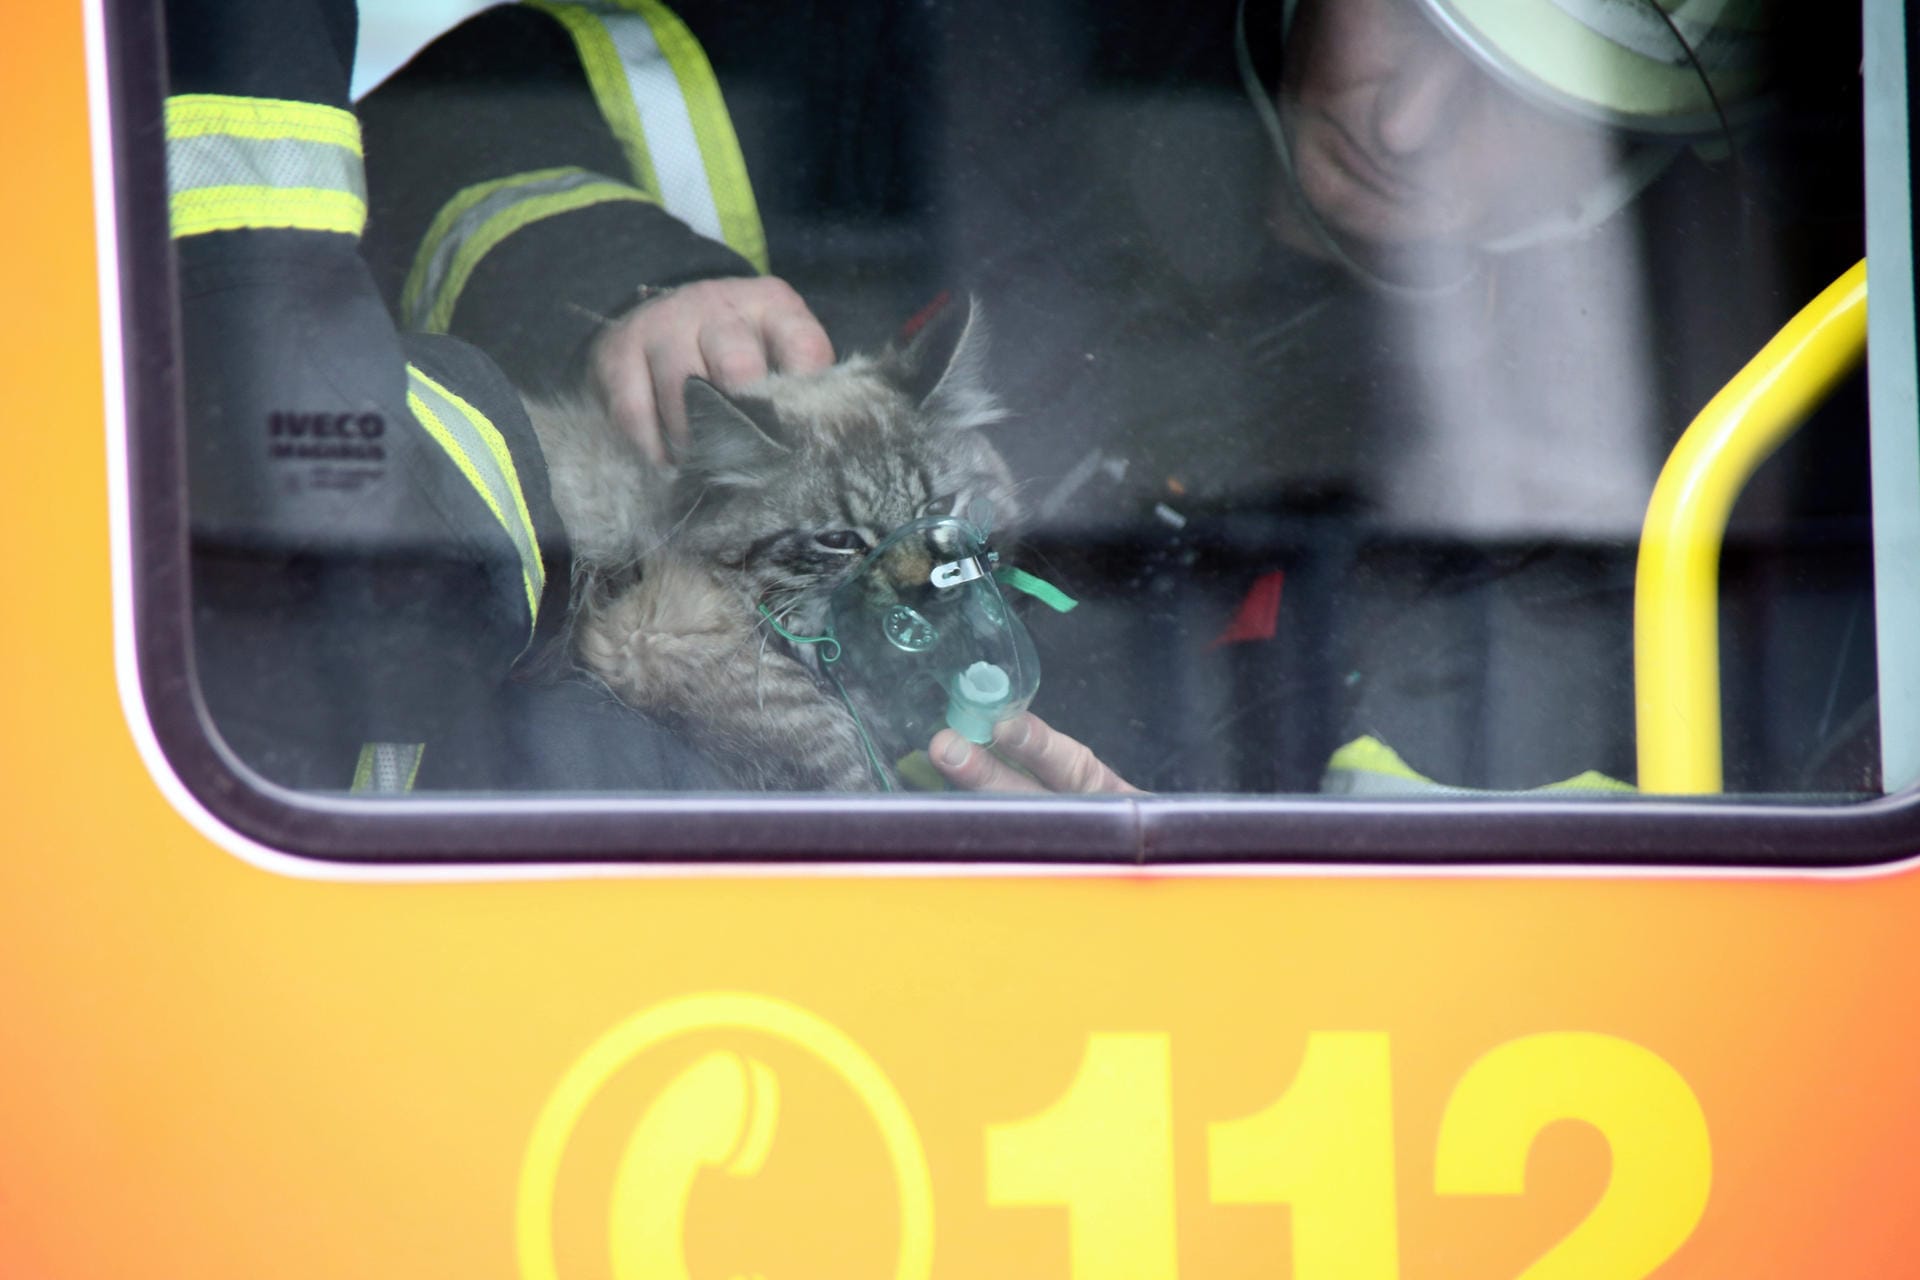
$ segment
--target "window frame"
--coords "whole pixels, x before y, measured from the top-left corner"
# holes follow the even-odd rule
[[[168,230],[165,155],[155,129],[165,92],[159,5],[138,0],[95,0],[105,21],[115,214],[111,229],[121,302],[122,386],[107,388],[125,404],[133,635],[140,694],[160,749],[180,781],[213,817],[251,840],[302,857],[343,864],[661,862],[716,866],[738,862],[894,862],[1257,867],[1264,864],[1606,866],[1634,868],[1857,867],[1920,855],[1920,787],[1856,802],[1636,796],[1604,801],[1494,796],[1439,800],[1175,795],[1100,798],[695,795],[477,798],[430,794],[374,799],[296,792],[261,780],[226,749],[206,718],[193,675],[178,295]],[[1906,271],[1876,295],[1876,307],[1902,307],[1911,344],[1913,192],[1908,185]],[[1917,353],[1910,346],[1901,367],[1910,404]],[[1911,180],[1911,94],[1902,115]],[[1899,15],[1898,5],[1867,0],[1867,11]],[[1914,31],[1903,45],[1911,67]]]

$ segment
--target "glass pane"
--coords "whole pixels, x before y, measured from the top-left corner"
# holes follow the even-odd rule
[[[241,3],[171,0],[175,94],[168,130],[186,340],[197,672],[217,732],[265,777],[314,791],[913,791],[944,783],[926,751],[967,753],[945,781],[1031,786],[955,735],[1019,737],[1034,712],[1136,786],[1156,793],[1625,796],[1633,789],[1858,798],[1920,775],[1916,727],[1890,712],[1883,780],[1880,670],[1913,591],[1876,610],[1873,501],[1891,547],[1920,496],[1889,478],[1912,421],[1871,443],[1860,308],[1827,297],[1828,368],[1765,366],[1808,394],[1725,518],[1685,527],[1725,550],[1690,591],[1719,648],[1702,664],[1666,629],[1635,659],[1636,574],[1655,482],[1688,426],[1790,321],[1866,255],[1870,188],[1877,236],[1905,252],[1910,226],[1899,5],[1866,6],[1893,34],[1865,65],[1859,14],[1762,0],[1711,6],[1571,0],[1272,0],[788,5],[692,0],[619,6],[365,3],[354,73],[347,5],[314,2],[304,53],[254,31]],[[1875,405],[1912,382],[1911,261],[1892,248],[1875,285]],[[1636,724],[1636,666],[1662,665],[1690,701]],[[319,108],[244,119],[219,105],[240,98]],[[1645,778],[1650,743],[1686,763]]]

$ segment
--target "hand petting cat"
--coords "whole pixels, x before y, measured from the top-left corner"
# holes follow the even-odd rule
[[[588,356],[594,389],[615,423],[637,442],[650,461],[663,466],[683,449],[689,437],[683,390],[688,376],[700,376],[729,391],[756,382],[770,372],[806,373],[824,369],[835,361],[830,338],[799,295],[788,283],[772,277],[710,279],[657,294],[600,332]]]
[[[928,753],[936,768],[953,786],[964,790],[1076,794],[1140,794],[1140,790],[1124,780],[1080,742],[1056,730],[1030,712],[998,726],[992,750],[981,749],[950,729],[942,729],[933,739]]]

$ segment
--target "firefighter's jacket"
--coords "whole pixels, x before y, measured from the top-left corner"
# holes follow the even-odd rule
[[[171,0],[166,17],[171,81],[165,111],[171,225],[180,283],[191,520],[192,624],[199,681],[215,730],[245,765],[278,784],[325,789],[711,786],[716,775],[662,729],[536,660],[565,618],[570,564],[536,444],[514,386],[493,358],[444,332],[463,291],[489,288],[484,249],[503,206],[510,221],[562,208],[599,226],[610,211],[642,215],[657,267],[696,237],[646,193],[581,173],[558,148],[532,180],[486,186],[449,215],[411,311],[395,323],[360,250],[369,207],[362,128],[347,99],[356,20],[349,0],[257,5],[238,0]],[[647,277],[608,266],[589,276],[606,293],[560,300],[502,345],[559,365]],[[585,19],[526,12],[565,39]]]

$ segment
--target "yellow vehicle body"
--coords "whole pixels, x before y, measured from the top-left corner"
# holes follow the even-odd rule
[[[37,1280],[121,1277],[879,1278],[1386,1277],[1894,1276],[1920,1258],[1919,951],[1920,879],[1910,863],[1851,873],[1329,867],[1251,872],[783,867],[364,871],[302,862],[221,834],[168,774],[137,707],[107,426],[81,13],[72,5],[12,12],[0,62],[8,198],[0,208],[0,386],[7,390],[5,705],[5,852],[0,854],[0,1276]]]

